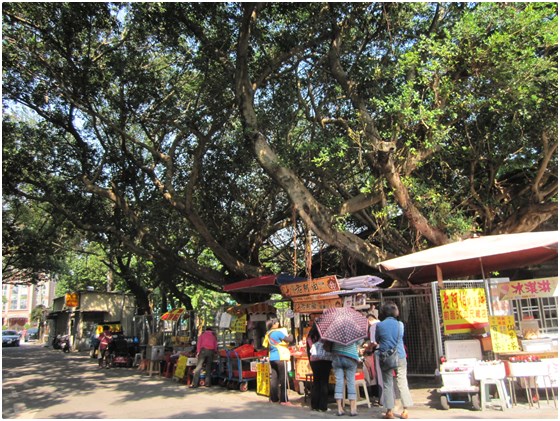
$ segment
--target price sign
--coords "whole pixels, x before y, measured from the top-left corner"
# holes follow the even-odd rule
[[[517,351],[519,350],[519,346],[515,329],[515,323],[513,314],[508,316],[489,316],[490,331],[492,342],[492,348],[494,352],[502,352]]]

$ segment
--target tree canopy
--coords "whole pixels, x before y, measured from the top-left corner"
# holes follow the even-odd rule
[[[56,226],[77,230],[112,256],[107,263],[142,291],[161,285],[180,300],[188,300],[187,285],[198,285],[218,291],[227,283],[268,273],[306,273],[315,276],[328,269],[342,275],[354,275],[358,264],[373,271],[379,260],[473,235],[533,231],[558,222],[557,4],[549,3],[16,3],[3,3],[3,213],[14,213],[16,203],[46,211]],[[151,279],[141,280],[131,270],[139,262],[149,266]],[[319,264],[327,254],[336,263]],[[311,253],[315,263],[310,271]]]

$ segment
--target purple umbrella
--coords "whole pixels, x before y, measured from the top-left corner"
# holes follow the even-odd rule
[[[365,316],[350,307],[341,307],[337,308],[326,308],[320,318],[316,321],[319,332],[322,339],[345,345],[355,342],[360,339],[367,337],[368,331],[368,322]]]

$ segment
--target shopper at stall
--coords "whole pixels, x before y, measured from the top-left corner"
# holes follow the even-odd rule
[[[324,349],[323,343],[320,339],[320,335],[314,320],[314,315],[312,315],[312,325],[307,337],[307,351],[313,375],[313,380],[311,390],[311,410],[327,412],[328,408],[328,392],[329,378],[332,365],[332,354]]]
[[[346,379],[347,397],[350,403],[350,416],[357,416],[357,396],[355,384],[355,377],[358,363],[360,359],[359,355],[358,346],[364,341],[360,340],[346,345],[342,345],[335,342],[332,346],[333,360],[332,364],[336,380],[334,397],[337,403],[338,416],[344,415],[343,396],[345,381]]]
[[[408,410],[413,404],[407,381],[407,366],[406,353],[403,342],[404,330],[404,326],[402,322],[397,320],[399,313],[397,305],[393,302],[387,302],[382,305],[380,316],[381,322],[377,324],[376,328],[375,339],[378,344],[378,353],[389,351],[396,348],[398,356],[398,364],[396,368],[386,368],[381,365],[383,384],[383,403],[386,410],[384,417],[386,419],[391,419],[395,418],[393,411],[395,402],[394,393],[393,372],[396,372],[396,385],[399,391],[403,410],[400,418],[405,419],[409,417]]]
[[[99,343],[99,347],[98,360],[99,368],[106,367],[104,368],[109,368],[108,362],[106,361],[108,356],[109,350],[109,346],[113,339],[110,329],[109,325],[104,325],[102,333],[98,336]]]
[[[263,340],[263,346],[269,349],[269,358],[271,371],[270,382],[270,400],[274,403],[279,402],[281,405],[292,406],[288,399],[288,378],[287,367],[290,360],[290,352],[288,347],[289,343],[293,342],[293,336],[288,334],[287,329],[280,328],[280,324],[277,318],[271,318],[266,323],[267,332]]]
[[[369,326],[368,344],[363,356],[364,366],[364,371],[367,371],[369,380],[368,385],[374,388],[374,392],[373,395],[378,397],[377,403],[382,406],[382,394],[383,384],[380,365],[379,367],[379,361],[374,352],[378,346],[375,339],[375,335],[376,327],[379,322],[378,317],[373,313],[368,313],[367,317]]]
[[[211,386],[211,377],[212,365],[218,348],[217,339],[214,332],[211,327],[207,327],[205,331],[199,336],[197,343],[197,355],[198,359],[196,367],[193,372],[193,380],[190,388],[197,388],[199,385],[200,373],[202,370],[204,364],[205,366],[207,375],[205,381],[206,386]]]

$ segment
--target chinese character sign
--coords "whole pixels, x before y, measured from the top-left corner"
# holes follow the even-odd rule
[[[245,333],[246,332],[247,324],[247,315],[243,315],[238,317],[233,316],[231,321],[230,328],[233,332],[241,332]]]
[[[494,352],[504,352],[517,351],[519,350],[519,346],[515,329],[515,323],[513,314],[508,316],[489,316],[490,331],[492,342],[492,348]]]
[[[440,295],[444,328],[444,334],[447,335],[451,334],[468,333],[472,330],[481,328],[488,325],[488,314],[485,290],[482,288],[472,288],[470,289],[450,289],[440,290]]]
[[[325,300],[320,300],[300,301],[294,302],[294,311],[300,313],[321,313],[324,309],[334,307],[342,307],[342,300],[338,297]]]
[[[305,281],[282,285],[280,287],[282,295],[286,297],[290,297],[326,293],[340,290],[340,288],[336,276],[329,276]]]
[[[528,298],[534,298],[558,296],[558,277],[545,278],[526,280],[512,281],[504,285],[507,285],[507,291],[501,299],[506,300]]]

